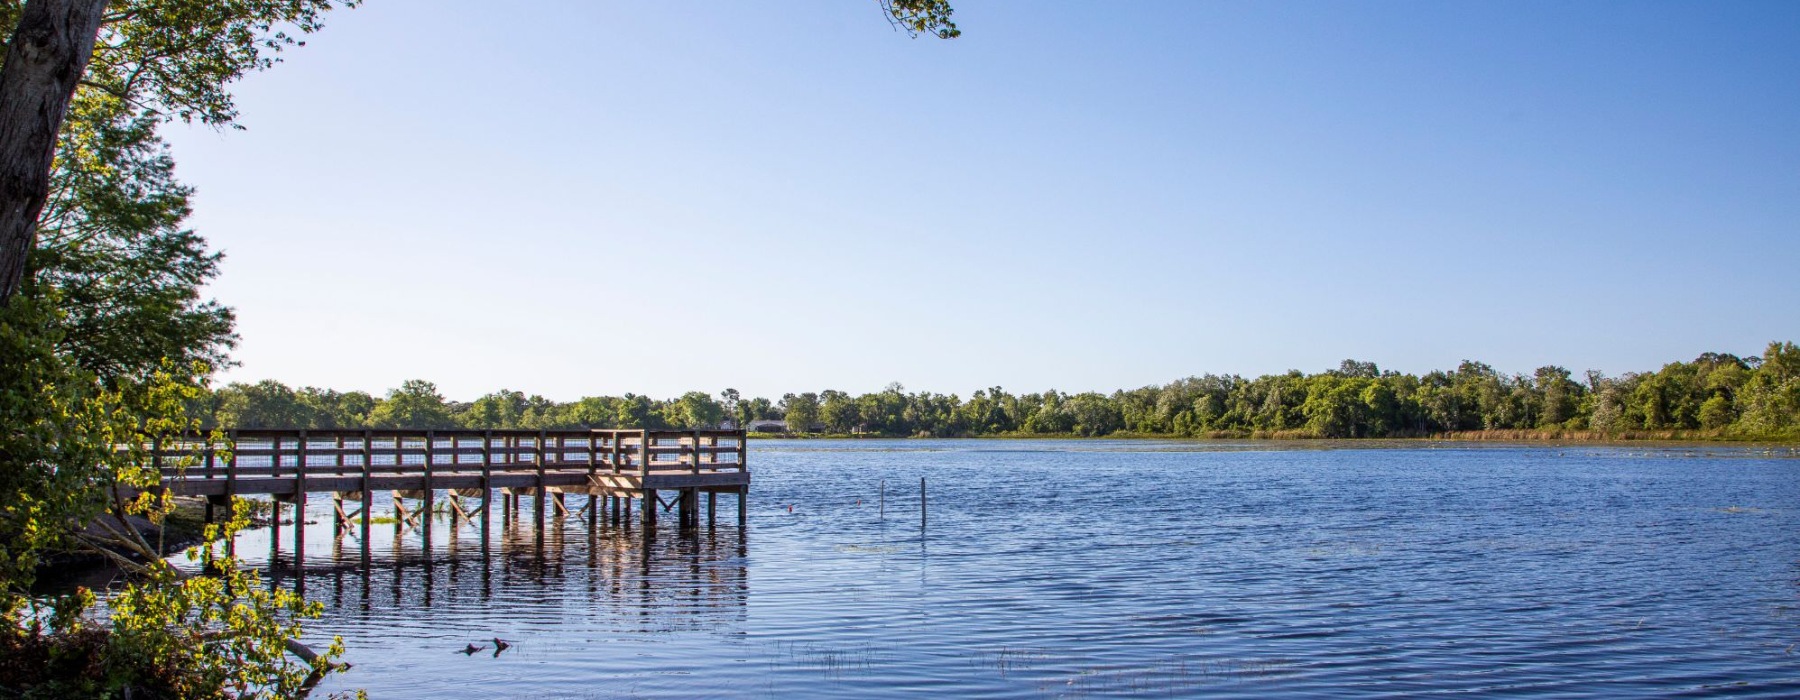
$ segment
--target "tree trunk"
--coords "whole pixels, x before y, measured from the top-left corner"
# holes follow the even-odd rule
[[[4,66],[0,68],[0,306],[4,306],[21,287],[26,258],[35,243],[36,223],[47,197],[57,137],[69,103],[90,59],[107,0],[29,0],[6,50]]]

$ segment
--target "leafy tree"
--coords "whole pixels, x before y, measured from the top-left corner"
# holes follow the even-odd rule
[[[528,409],[528,400],[522,392],[503,390],[477,398],[460,417],[460,421],[464,427],[475,429],[503,429],[523,427],[525,415]]]
[[[627,393],[617,405],[617,415],[614,422],[618,427],[635,429],[664,427],[659,413],[655,409],[648,397]]]
[[[237,111],[226,86],[247,73],[272,67],[282,49],[299,43],[294,35],[316,31],[333,3],[328,0],[93,0],[33,0],[27,4],[0,4],[0,23],[12,34],[0,79],[0,185],[0,304],[11,298],[20,288],[50,188],[52,158],[66,113],[78,85],[92,95],[130,106],[135,118],[159,121],[175,118],[215,125],[232,125]]]
[[[252,385],[238,383],[229,385],[218,391],[218,424],[234,428],[278,428],[313,427],[316,423],[314,410],[303,402],[298,394],[284,384],[274,380],[265,380]]]
[[[852,433],[860,424],[861,420],[857,402],[846,393],[835,390],[822,391],[818,418],[827,432],[841,434]]]
[[[800,394],[786,394],[783,399],[783,405],[785,409],[784,418],[789,430],[795,432],[809,432],[820,423],[821,409],[819,398],[817,394],[809,392]]]
[[[296,397],[311,415],[310,427],[324,429],[342,429],[362,427],[367,424],[369,416],[376,404],[376,399],[366,392],[359,391],[341,392],[313,387],[304,387],[296,392]]]
[[[433,383],[417,379],[404,381],[402,386],[391,391],[370,413],[369,422],[372,428],[391,428],[443,429],[457,426],[443,398]]]
[[[38,246],[31,255],[23,290],[27,296],[57,295],[61,353],[108,380],[141,380],[170,362],[185,366],[197,362],[222,367],[235,340],[231,310],[201,298],[200,287],[216,275],[219,255],[207,251],[204,239],[180,226],[189,213],[190,189],[173,180],[173,162],[154,131],[155,121],[136,114],[122,101],[103,94],[85,94],[77,97],[65,126],[48,203],[40,217]]]
[[[748,414],[748,405],[743,402],[741,393],[736,388],[727,388],[720,393],[720,403],[726,416],[737,426],[741,428],[747,425],[752,419]]]
[[[1336,372],[1339,376],[1354,378],[1364,378],[1371,379],[1379,377],[1380,373],[1376,363],[1372,362],[1347,359],[1342,361]]]
[[[705,392],[692,391],[671,402],[665,412],[668,424],[673,427],[684,429],[707,429],[716,428],[725,418],[725,409]]]
[[[1066,405],[1066,412],[1069,417],[1069,430],[1079,435],[1093,437],[1109,435],[1123,428],[1124,422],[1121,413],[1116,405],[1105,396],[1094,392],[1087,392],[1070,397]]]
[[[1791,342],[1774,342],[1767,347],[1753,375],[1744,385],[1741,393],[1742,429],[1752,434],[1775,435],[1786,433],[1800,426],[1800,348]]]
[[[1537,426],[1549,428],[1564,426],[1575,419],[1580,403],[1581,385],[1573,381],[1569,370],[1556,366],[1546,366],[1538,369],[1535,374],[1536,387],[1542,392],[1542,409]]]

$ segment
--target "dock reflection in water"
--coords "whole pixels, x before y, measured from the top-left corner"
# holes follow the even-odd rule
[[[549,518],[542,538],[537,537],[527,496],[522,518],[495,512],[485,540],[480,518],[462,522],[442,512],[416,524],[384,522],[371,529],[370,567],[362,567],[363,547],[357,528],[336,529],[327,507],[309,508],[304,569],[295,570],[293,551],[274,549],[269,529],[244,532],[236,545],[246,564],[259,568],[270,586],[297,590],[326,606],[325,618],[308,624],[309,642],[322,643],[336,633],[354,649],[355,678],[336,680],[336,686],[362,687],[375,675],[386,686],[416,670],[417,661],[473,644],[490,647],[465,664],[495,663],[459,681],[501,687],[527,669],[516,662],[541,664],[546,658],[582,647],[674,632],[740,636],[746,620],[749,586],[747,534],[735,525],[702,526],[692,533],[679,532],[671,519],[646,536],[638,523],[612,525],[601,519],[593,529],[581,514]],[[509,641],[508,659],[490,656],[495,636]],[[447,680],[434,668],[437,678],[419,679],[416,687],[434,687]],[[374,513],[391,513],[391,503],[377,499]],[[618,672],[639,672],[627,664]],[[504,689],[491,697],[512,697]]]

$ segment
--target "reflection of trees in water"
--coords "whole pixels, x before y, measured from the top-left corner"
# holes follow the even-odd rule
[[[640,529],[604,525],[592,530],[579,517],[547,522],[541,543],[529,518],[495,519],[484,548],[480,521],[455,525],[441,517],[434,520],[429,544],[420,527],[402,529],[400,536],[371,543],[371,567],[362,568],[362,544],[352,531],[336,533],[329,557],[309,557],[304,578],[295,576],[288,560],[266,572],[273,585],[300,586],[309,597],[326,603],[331,610],[372,620],[414,611],[477,607],[489,614],[515,614],[525,617],[559,617],[572,611],[604,612],[616,618],[620,625],[642,631],[701,630],[744,619],[748,595],[747,545],[742,532],[735,527],[705,528],[685,536],[665,527],[646,539]]]

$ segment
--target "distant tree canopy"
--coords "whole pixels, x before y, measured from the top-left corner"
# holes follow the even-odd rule
[[[889,436],[1136,435],[1184,437],[1413,437],[1464,431],[1588,431],[1605,436],[1650,431],[1691,431],[1724,437],[1790,439],[1800,437],[1800,347],[1777,341],[1758,358],[1712,352],[1650,372],[1608,377],[1590,371],[1578,382],[1568,369],[1547,365],[1530,374],[1502,374],[1483,362],[1464,361],[1456,369],[1415,375],[1380,370],[1374,362],[1346,360],[1336,369],[1309,375],[1297,371],[1248,379],[1234,375],[1208,375],[1111,393],[1010,393],[999,387],[978,390],[966,400],[954,395],[907,391],[899,383],[859,397],[835,390],[786,394],[777,402],[727,389],[715,398],[697,390],[666,401],[636,395],[588,397],[565,404],[505,389],[467,403],[447,402],[430,382],[409,381],[383,398],[308,387],[293,391],[275,381],[229,385],[214,391],[199,418],[224,427],[601,428],[697,428],[783,419],[792,431]]]

